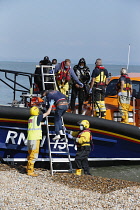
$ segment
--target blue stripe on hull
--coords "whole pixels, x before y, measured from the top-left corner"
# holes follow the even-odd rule
[[[140,144],[139,144],[132,142],[116,137],[114,137],[100,133],[93,133],[94,146],[94,150],[90,152],[90,158],[140,158]],[[13,123],[5,122],[0,122],[0,156],[3,158],[26,158],[28,154],[27,151],[26,141],[27,131],[27,124],[20,124],[20,128],[18,123],[14,123],[14,128]],[[41,145],[40,151],[39,158],[48,158],[48,151],[47,140],[42,140]],[[71,157],[75,157],[76,151],[74,148],[74,142],[70,140],[69,145]],[[53,150],[57,150],[61,151],[60,146],[61,145],[55,145],[57,149],[53,148]],[[10,138],[8,138],[8,135],[10,135]],[[64,157],[64,155],[62,156],[61,154],[61,157]],[[57,157],[60,157],[58,154]]]

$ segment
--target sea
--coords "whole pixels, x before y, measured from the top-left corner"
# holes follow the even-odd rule
[[[0,61],[0,69],[10,70],[23,72],[34,73],[35,69],[35,66],[38,65],[38,62],[22,62],[4,61]],[[0,104],[4,104],[11,103],[13,100],[13,90],[10,88],[5,84],[0,81],[0,89],[1,91]],[[122,67],[126,67],[126,65],[116,65],[114,64],[110,65],[106,64],[105,67],[112,76],[115,76],[120,74],[120,71]],[[28,87],[29,89],[29,82],[27,77],[18,76],[17,78],[17,82],[24,86]],[[140,66],[136,65],[130,65],[129,68],[129,72],[140,72]],[[12,84],[9,80],[5,80],[5,76],[3,72],[0,72],[0,79],[2,79],[7,82],[7,83],[13,87],[13,82]],[[90,69],[91,72],[91,74],[94,68],[94,64],[87,64]],[[21,99],[20,96],[20,92],[17,92],[16,99],[17,100],[19,101]],[[9,74],[7,76],[11,78],[9,79],[13,79],[13,75]],[[72,69],[73,67],[76,64],[72,64]],[[20,89],[18,85],[17,87],[19,89]]]
[[[140,182],[140,164],[139,162],[134,164],[133,163],[125,165],[124,163],[119,165],[106,166],[102,165],[101,167],[92,167],[91,170],[92,175],[106,177],[110,178],[114,178],[132,181],[135,181]],[[34,73],[35,70],[35,66],[38,65],[38,62],[22,62],[4,61],[0,61],[0,69],[10,70],[23,72]],[[5,80],[5,76],[3,72],[0,72],[0,88],[1,92],[0,97],[0,104],[5,105],[12,103],[13,99],[13,90],[3,83],[2,80],[12,87],[13,87],[13,83],[6,79]],[[122,67],[126,67],[126,65],[124,65],[106,64],[105,67],[112,76],[116,76],[120,74],[120,71]],[[19,76],[17,78],[17,82],[20,84],[29,88],[29,83],[28,78]],[[131,72],[140,73],[140,66],[136,65],[130,65],[128,71]],[[86,64],[89,66],[91,73],[94,68],[94,64]],[[18,92],[16,96],[16,100],[20,101],[21,100],[20,96],[20,92]],[[14,79],[12,74],[7,74],[8,79]],[[72,64],[72,68],[74,65],[76,64]],[[20,90],[20,87],[16,87],[19,88]]]

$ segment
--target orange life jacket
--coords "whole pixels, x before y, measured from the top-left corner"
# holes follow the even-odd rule
[[[33,97],[31,100],[31,102],[29,106],[33,107],[31,106],[39,106],[40,105],[45,101],[39,97]]]
[[[65,64],[64,60],[61,64],[61,68],[58,72],[56,76],[56,80],[58,81],[62,81],[62,83],[66,83],[66,82],[70,81],[71,77],[70,76],[70,67],[66,69],[65,68]]]
[[[38,86],[35,82],[34,84],[34,92],[39,92],[40,91]]]

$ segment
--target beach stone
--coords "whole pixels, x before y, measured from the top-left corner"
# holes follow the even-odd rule
[[[11,167],[4,164],[0,164],[0,184],[1,188],[0,205],[0,210],[28,209],[35,210],[47,210],[51,209],[58,210],[65,209],[69,210],[73,209],[80,210],[105,210],[103,209],[112,210],[140,210],[140,183],[116,179],[88,176],[84,175],[80,176],[76,176],[75,174],[55,174],[53,177],[48,170],[40,169],[36,169],[36,173],[40,175],[37,177],[33,177],[27,176],[22,167]]]

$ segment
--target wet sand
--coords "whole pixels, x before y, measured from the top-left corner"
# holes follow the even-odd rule
[[[95,175],[96,176],[100,176],[109,178],[122,179],[129,181],[139,182],[140,184],[140,164],[136,165],[136,163],[132,165],[132,163],[129,165],[121,165],[113,166],[99,167],[95,167],[90,169],[91,174]]]

